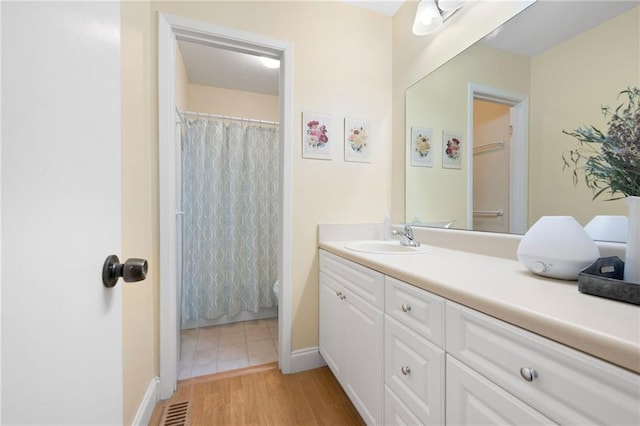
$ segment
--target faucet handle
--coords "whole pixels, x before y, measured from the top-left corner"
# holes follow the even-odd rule
[[[406,224],[404,228],[406,237],[410,239],[413,239],[413,231],[410,225]]]

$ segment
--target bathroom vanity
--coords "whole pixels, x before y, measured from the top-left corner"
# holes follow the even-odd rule
[[[533,276],[517,261],[431,246],[415,254],[368,253],[347,249],[349,242],[320,242],[320,352],[367,424],[640,424],[640,307],[578,293],[577,283]]]

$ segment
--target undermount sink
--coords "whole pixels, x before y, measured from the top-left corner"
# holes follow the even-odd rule
[[[344,246],[346,249],[360,252],[380,254],[416,254],[423,253],[429,250],[429,246],[422,246],[414,247],[401,245],[399,241],[393,240],[386,241],[380,240],[369,240],[365,241],[350,242]]]

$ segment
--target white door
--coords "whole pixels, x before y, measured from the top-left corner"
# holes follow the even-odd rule
[[[102,265],[107,255],[120,253],[120,12],[118,2],[2,2],[2,163],[1,167],[2,221],[2,424],[121,424],[123,420],[121,282],[113,289],[104,288],[101,280]]]

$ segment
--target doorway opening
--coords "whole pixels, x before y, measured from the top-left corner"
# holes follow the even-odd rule
[[[178,114],[179,108],[176,92],[176,67],[178,63],[178,44],[183,42],[251,55],[270,58],[280,61],[277,96],[277,120],[278,124],[271,124],[279,130],[277,140],[279,163],[277,174],[277,185],[279,189],[277,200],[277,276],[279,300],[277,307],[277,356],[279,367],[285,374],[291,372],[291,299],[290,295],[291,269],[291,194],[292,96],[292,48],[289,43],[249,33],[164,14],[160,14],[158,28],[159,135],[160,217],[160,370],[159,397],[165,399],[171,396],[177,384],[182,322],[179,307],[180,292],[178,286],[182,273],[178,248],[183,212],[181,203],[182,197],[178,183],[181,176],[181,126],[179,122],[188,114]],[[224,125],[224,117],[218,117],[205,112],[208,120],[222,119],[219,124]]]
[[[177,199],[180,207],[177,213],[177,266],[178,308],[181,327],[178,380],[277,361],[278,321],[277,303],[279,290],[277,265],[279,170],[279,60],[230,50],[178,39],[176,57],[176,98],[180,144],[177,162]]]
[[[528,100],[526,96],[490,87],[470,84],[468,95],[469,108],[468,129],[469,138],[468,175],[468,223],[473,224],[472,229],[508,233],[524,233],[528,225]]]

